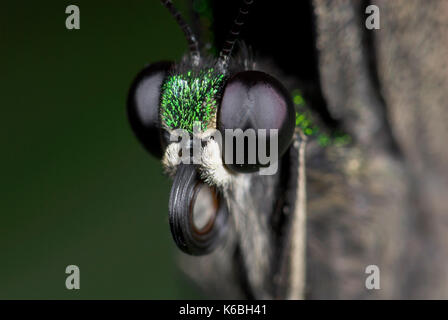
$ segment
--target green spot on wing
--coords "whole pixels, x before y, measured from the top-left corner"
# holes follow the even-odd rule
[[[292,98],[296,108],[296,127],[300,128],[304,134],[308,136],[312,136],[316,137],[319,144],[324,147],[333,144],[337,146],[345,146],[351,142],[351,138],[348,134],[342,133],[336,133],[331,136],[328,135],[323,132],[313,123],[311,115],[309,111],[306,107],[306,104],[301,92],[297,89],[292,91]]]

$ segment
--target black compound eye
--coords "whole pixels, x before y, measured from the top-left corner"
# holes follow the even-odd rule
[[[243,163],[238,164],[236,160],[236,151],[235,146],[233,149],[233,160],[230,165],[226,160],[226,165],[233,170],[239,172],[254,172],[258,170],[261,165],[258,158],[258,137],[259,129],[266,129],[267,133],[267,143],[269,147],[270,129],[278,129],[278,158],[281,157],[291,143],[295,125],[295,113],[292,100],[286,88],[275,78],[265,73],[257,71],[244,71],[236,74],[228,80],[223,95],[218,116],[218,126],[225,140],[228,136],[224,133],[225,129],[241,129],[244,133],[247,129],[251,129],[256,132],[257,146],[257,159],[255,163],[248,158],[248,144],[249,140],[245,137],[244,152],[245,154]],[[234,146],[236,143],[237,139],[234,138]],[[223,148],[225,154],[227,149]]]
[[[159,109],[161,90],[162,84],[168,73],[173,66],[172,62],[163,61],[157,63],[151,64],[143,69],[137,76],[133,82],[129,91],[127,103],[127,108],[128,118],[134,132],[138,139],[151,154],[158,158],[162,157],[165,145],[162,135],[159,114]]]

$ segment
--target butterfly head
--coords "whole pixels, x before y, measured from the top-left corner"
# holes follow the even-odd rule
[[[214,249],[224,236],[229,215],[226,198],[228,189],[238,190],[238,177],[245,174],[253,174],[265,165],[257,158],[253,161],[247,157],[240,161],[234,161],[237,154],[233,148],[230,161],[226,161],[227,151],[227,132],[238,132],[229,139],[243,137],[248,129],[253,130],[258,144],[257,130],[274,130],[276,139],[276,153],[280,158],[291,143],[295,125],[295,113],[292,100],[288,92],[278,80],[264,72],[232,67],[230,57],[234,40],[227,42],[218,58],[205,58],[200,54],[195,37],[178,13],[174,13],[189,42],[190,52],[178,63],[164,61],[150,64],[137,75],[129,92],[127,104],[128,117],[132,128],[138,139],[151,154],[162,160],[164,170],[174,179],[169,206],[170,227],[175,241],[179,248],[190,254],[198,255],[208,253]],[[173,13],[174,8],[171,1],[161,1]],[[246,140],[243,149],[246,155],[252,149]],[[196,146],[202,151],[195,155]]]

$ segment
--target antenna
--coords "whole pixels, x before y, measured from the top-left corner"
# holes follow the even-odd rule
[[[244,24],[249,11],[250,6],[254,3],[255,0],[243,0],[243,3],[239,9],[238,15],[234,21],[233,25],[229,34],[220,53],[219,61],[218,63],[223,71],[225,71],[227,67],[230,56],[234,47],[236,41]]]
[[[189,26],[181,15],[179,11],[175,8],[171,0],[161,0],[161,3],[169,10],[170,14],[174,17],[184,34],[188,43],[189,48],[193,61],[193,65],[199,65],[200,53],[198,41],[196,37]]]

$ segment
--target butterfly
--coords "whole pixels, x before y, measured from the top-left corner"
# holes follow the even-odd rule
[[[308,136],[316,136],[321,145],[327,145],[331,138],[314,125],[309,114],[304,108],[304,100],[299,90],[290,90],[276,77],[271,74],[272,66],[257,61],[250,48],[243,43],[239,43],[239,52],[233,53],[239,36],[255,0],[243,0],[221,50],[213,56],[200,46],[197,36],[170,0],[161,0],[163,4],[177,21],[187,40],[189,51],[179,62],[165,61],[151,63],[138,74],[130,88],[127,104],[128,117],[135,135],[148,152],[161,160],[164,170],[173,181],[169,202],[169,220],[172,236],[179,249],[192,256],[191,264],[197,277],[207,278],[212,269],[212,278],[228,279],[229,283],[238,283],[239,296],[251,298],[302,298],[304,289],[305,219],[306,208],[305,167],[305,147]],[[251,143],[244,134],[247,130],[274,130],[276,135],[268,135],[267,146],[276,145],[275,171],[270,174],[259,174],[266,166],[256,157],[255,161],[249,161],[248,156]],[[227,158],[226,141],[241,137],[242,149],[230,148],[231,157]],[[200,137],[196,145],[202,151],[193,155],[194,139],[187,139],[187,143],[179,141],[179,130],[188,138],[194,134]],[[229,130],[240,130],[238,134],[229,138],[224,134]],[[255,150],[259,149],[260,137],[255,134]],[[241,161],[234,161],[241,151],[245,153]],[[226,285],[221,283],[220,291]]]

